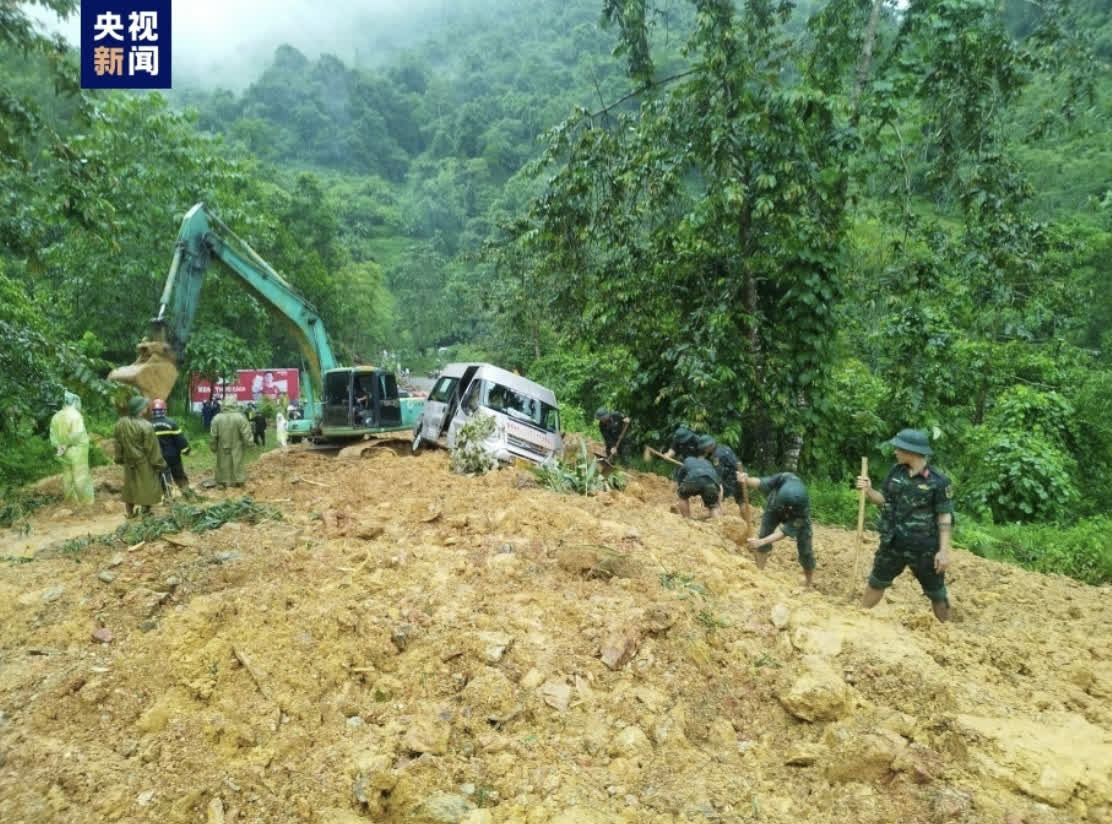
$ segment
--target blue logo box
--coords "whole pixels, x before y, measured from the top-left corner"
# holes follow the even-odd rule
[[[81,0],[81,87],[87,89],[171,89],[172,54],[171,49],[171,0]]]

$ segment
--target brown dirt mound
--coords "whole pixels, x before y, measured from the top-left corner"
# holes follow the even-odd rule
[[[441,822],[547,824],[606,822],[1005,822],[1112,822],[1112,612],[1108,591],[989,562],[958,550],[951,579],[955,622],[939,625],[911,579],[899,578],[887,601],[870,613],[850,603],[855,537],[841,530],[816,528],[817,592],[802,590],[791,542],[778,544],[763,574],[734,542],[743,522],[687,521],[668,511],[672,485],[664,478],[636,474],[627,492],[575,498],[536,488],[529,474],[510,469],[474,479],[450,474],[444,451],[407,456],[401,447],[343,461],[298,448],[253,465],[247,493],[282,508],[287,518],[121,548],[87,548],[75,560],[59,556],[0,567],[0,821]],[[52,511],[31,521],[41,547],[59,526]],[[109,532],[123,517],[107,512],[98,531]]]

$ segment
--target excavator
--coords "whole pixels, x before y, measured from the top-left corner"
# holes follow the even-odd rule
[[[371,434],[410,431],[421,412],[424,399],[400,397],[394,373],[374,366],[338,366],[322,321],[316,309],[251,248],[201,203],[197,203],[184,215],[156,316],[151,321],[151,331],[137,346],[137,361],[111,371],[107,378],[136,386],[148,398],[167,398],[176,381],[179,363],[193,325],[205,273],[212,259],[220,262],[258,300],[289,323],[311,373],[301,377],[303,418],[288,422],[288,434],[293,444],[305,438],[316,443],[341,443],[364,439]]]

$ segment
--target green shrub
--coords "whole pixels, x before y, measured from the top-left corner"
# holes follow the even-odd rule
[[[845,482],[819,480],[811,482],[806,482],[811,503],[813,520],[825,524],[856,530],[857,525],[859,493],[853,485],[854,476],[847,476]],[[878,509],[866,501],[865,527],[872,529],[875,523]],[[754,496],[754,504],[759,496]]]
[[[485,445],[485,441],[494,433],[496,424],[492,415],[478,414],[461,426],[456,435],[454,447],[451,454],[450,464],[452,471],[461,474],[483,474],[497,467],[498,461]]]
[[[1045,524],[1025,524],[989,525],[959,520],[955,533],[955,544],[983,557],[1011,562],[1038,572],[1062,574],[1095,585],[1112,582],[1112,516],[1099,516],[1078,521],[1068,528]]]
[[[608,476],[604,476],[595,457],[587,453],[585,443],[580,442],[580,456],[573,462],[558,460],[531,469],[542,485],[557,492],[587,495],[610,489],[624,489],[626,482],[625,475],[616,469]]]
[[[998,522],[1054,520],[1067,516],[1080,496],[1074,480],[1078,466],[1070,451],[1075,439],[1072,429],[1073,407],[1055,392],[1039,392],[1024,386],[1016,386],[1008,390],[996,403],[983,424],[972,428],[964,435],[965,447],[960,454],[959,476],[963,479],[956,487],[958,508],[975,514],[978,519]]]

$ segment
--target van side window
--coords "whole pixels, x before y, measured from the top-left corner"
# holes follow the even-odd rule
[[[457,379],[450,377],[442,377],[436,384],[430,394],[428,400],[436,402],[447,403],[457,383]]]
[[[468,412],[473,412],[477,410],[479,403],[478,399],[481,381],[473,380],[470,385],[461,403],[462,408]]]

